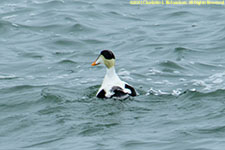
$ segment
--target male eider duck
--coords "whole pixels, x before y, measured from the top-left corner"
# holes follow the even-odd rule
[[[130,85],[125,82],[120,80],[120,79],[116,73],[115,68],[115,57],[111,50],[103,50],[97,58],[92,64],[92,66],[94,66],[102,63],[102,64],[104,63],[107,68],[106,69],[107,71],[101,86],[96,95],[99,98],[109,98],[124,99],[129,97],[130,96],[136,96],[137,94],[134,88]]]

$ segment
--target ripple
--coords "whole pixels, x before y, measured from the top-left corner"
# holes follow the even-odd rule
[[[14,27],[12,23],[8,21],[6,21],[0,20],[0,32],[1,34],[5,34],[9,32],[10,28]]]
[[[22,55],[22,57],[32,58],[36,59],[40,59],[44,57],[44,56],[38,53],[34,53],[33,51],[32,53],[26,52],[28,53],[24,53],[20,54]]]
[[[57,103],[61,102],[65,100],[65,97],[64,96],[59,94],[59,93],[56,92],[60,90],[56,89],[48,88],[43,88],[45,89],[42,89],[41,94],[42,98],[41,99],[42,101],[51,102]]]
[[[15,79],[20,78],[14,75],[0,75],[0,80],[8,80]]]
[[[54,41],[54,44],[61,46],[68,46],[79,47],[83,45],[83,43],[79,41],[74,41],[70,39],[58,39]]]
[[[176,11],[178,12],[173,12],[168,14],[168,16],[173,17],[182,17],[180,16],[184,17],[190,15],[191,15],[193,14],[189,11]]]
[[[146,147],[148,147],[153,144],[151,142],[147,142],[135,140],[130,140],[132,141],[128,141],[122,144],[123,146],[124,147],[129,148],[133,148],[144,147],[142,146]]]
[[[177,89],[175,89],[170,92],[166,91],[166,92],[159,90],[155,90],[157,89],[150,88],[145,95],[148,96],[148,95],[163,96],[173,96],[177,97],[185,95],[186,96],[190,98],[191,95],[191,99],[192,99],[196,98],[194,99],[205,97],[220,97],[224,95],[225,95],[225,89],[219,89],[214,91],[208,92],[202,92],[198,91],[195,89],[191,89],[183,90],[179,88]]]
[[[108,14],[106,15],[108,15],[112,17],[120,18],[124,20],[126,19],[127,20],[140,21],[144,20],[142,18],[138,17],[131,16],[126,14],[115,12],[117,11],[110,11],[106,13]]]
[[[46,115],[58,113],[62,110],[67,109],[63,106],[50,106],[48,107],[47,107],[39,111],[38,110],[38,114],[42,115]],[[51,97],[52,99],[52,96]]]
[[[197,132],[203,134],[208,134],[206,135],[211,134],[216,134],[214,135],[220,134],[224,134],[225,132],[225,126],[217,126],[215,127],[210,127],[206,128],[208,127],[199,129],[195,132]]]
[[[84,33],[89,32],[87,33],[93,32],[96,30],[92,28],[84,25],[82,24],[76,23],[78,24],[73,25],[69,27],[68,31],[73,32],[77,32],[75,33],[79,32]]]
[[[57,63],[61,64],[77,64],[77,62],[67,59],[63,60],[61,60],[61,61]]]
[[[61,56],[65,56],[70,55],[68,56],[73,55],[74,55],[78,52],[74,51],[56,51],[58,52],[54,52],[53,55]]]
[[[104,130],[104,128],[102,127],[92,127],[86,126],[88,127],[82,127],[84,128],[80,130],[83,130],[78,134],[84,136],[88,136],[93,135],[91,136],[99,134],[99,132]]]
[[[40,142],[26,146],[22,147],[25,148],[32,148],[33,150],[34,147],[38,147],[42,145],[44,145],[58,141],[64,139],[62,138],[51,138],[53,139],[44,140]]]
[[[95,39],[83,39],[82,41],[88,44],[102,44],[107,43],[107,41]]]
[[[175,62],[168,60],[166,61],[164,61],[158,64],[161,66],[166,68],[164,69],[175,69],[184,70],[186,69],[179,64]]]
[[[174,50],[175,53],[186,53],[187,52],[192,54],[195,53],[202,53],[205,51],[196,50],[191,48],[181,47],[176,47]]]
[[[37,5],[39,5],[43,7],[41,8],[45,7],[49,8],[53,7],[51,8],[57,7],[57,5],[61,5],[64,4],[64,0],[53,0],[43,1],[45,2],[41,1],[42,2],[35,0],[32,1],[32,2]]]
[[[221,101],[220,97],[223,96],[221,97],[225,96],[225,90],[223,89],[219,89],[211,92],[201,92],[196,90],[192,91],[194,90],[187,90],[181,93],[180,95],[184,95],[188,97],[193,100],[194,99],[199,99],[203,98],[212,99]],[[218,98],[218,99],[216,98],[217,96]]]
[[[41,25],[37,26],[39,25],[29,25],[21,24],[17,24],[19,28],[22,28],[26,30],[28,29],[34,31],[43,31],[41,32],[46,31],[52,31],[62,28],[63,26],[59,24],[53,24]]]
[[[141,149],[188,149],[223,149],[225,101],[224,42],[224,12],[222,8],[216,7],[204,8],[178,7],[150,6],[138,5],[129,7],[129,2],[100,0],[93,2],[78,0],[22,0],[18,3],[14,0],[5,1],[1,0],[0,5],[1,60],[0,69],[0,123],[1,149],[31,148],[36,149]],[[103,64],[97,71],[90,66],[90,62],[96,58],[99,53],[99,49],[113,49],[118,56],[118,73],[123,79],[130,80],[140,95],[124,101],[109,99],[96,99],[96,93],[100,86],[101,81],[105,71]],[[121,67],[126,65],[126,69]]]
[[[4,88],[0,89],[0,92],[5,93],[14,92],[18,91],[22,91],[30,89],[39,88],[44,86],[40,86],[28,85],[18,85],[16,86],[11,87],[7,88]]]
[[[224,67],[225,66],[221,66],[208,63],[199,62],[195,62],[195,66],[196,65],[199,67],[197,68],[208,69],[220,69]]]

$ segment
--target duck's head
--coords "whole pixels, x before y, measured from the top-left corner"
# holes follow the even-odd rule
[[[113,53],[111,52],[113,51],[107,50],[102,50],[100,54],[97,58],[92,64],[92,66],[94,66],[102,63],[102,64],[104,63],[107,68],[110,68],[114,66],[115,64],[115,57]]]

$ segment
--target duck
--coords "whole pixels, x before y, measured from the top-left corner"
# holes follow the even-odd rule
[[[97,58],[91,65],[94,66],[101,64],[104,64],[106,67],[106,73],[100,88],[99,89],[96,95],[96,97],[101,98],[110,98],[121,99],[125,99],[131,96],[133,97],[138,95],[135,89],[129,84],[121,80],[117,74],[115,68],[115,56],[111,50],[102,50]]]

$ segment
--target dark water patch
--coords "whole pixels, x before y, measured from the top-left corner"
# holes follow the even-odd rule
[[[26,52],[24,53],[20,53],[21,58],[22,57],[26,57],[24,58],[28,57],[26,58],[38,59],[42,59],[44,56],[38,53],[32,52]]]
[[[191,48],[183,47],[176,47],[174,50],[175,53],[192,53],[190,54],[195,53],[201,53],[205,51],[195,50]]]
[[[91,127],[87,125],[86,125],[83,127],[82,128],[79,134],[81,136],[89,136],[98,135],[100,133],[104,132],[104,128],[102,127]]]
[[[60,113],[61,111],[67,109],[63,106],[47,106],[47,107],[39,111],[38,112],[39,115],[46,115]],[[52,96],[51,98],[53,98]]]
[[[11,28],[14,28],[15,26],[14,27],[12,23],[8,21],[0,20],[0,33],[3,35],[9,32]]]
[[[74,90],[74,87],[68,86],[70,87],[62,86],[52,85],[50,86],[49,86],[42,88],[40,94],[41,96],[40,101],[48,103],[48,102],[53,103],[51,102],[55,103],[53,102],[60,104],[62,103],[63,104],[66,102],[73,102],[73,100],[77,100],[77,96],[76,95],[81,91]]]
[[[138,96],[141,95],[145,95],[146,94],[146,90],[143,89],[143,87],[136,87],[135,91],[136,90],[138,94]]]
[[[76,40],[76,42],[74,39],[74,41],[70,39],[58,39],[54,41],[53,40],[53,44],[55,44],[59,46],[69,46],[78,47],[78,48],[83,46],[84,43]]]
[[[33,4],[36,4],[34,5],[42,8],[42,9],[45,8],[56,9],[56,8],[64,5],[64,1],[62,0],[49,0],[51,1],[46,1],[42,2],[44,1],[41,2],[37,1],[33,1]]]
[[[207,63],[201,62],[195,62],[195,64],[194,64],[196,68],[200,69],[200,68],[204,70],[211,70],[212,71],[213,70],[217,70],[215,69],[220,70],[224,68],[224,66],[221,66]]]
[[[108,41],[97,39],[83,39],[82,41],[87,44],[104,44],[108,43]]]
[[[96,94],[98,90],[100,87],[100,85],[93,85],[95,86],[91,86],[86,89],[85,97],[86,95],[89,99],[90,98],[96,97]]]
[[[84,7],[88,5],[92,5],[95,3],[86,1],[82,1],[78,0],[80,1],[71,1],[70,3],[73,7],[74,5],[79,7],[81,7],[79,8]]]
[[[107,123],[105,124],[97,124],[96,127],[101,127],[108,128],[113,127],[121,124],[117,123]]]
[[[113,11],[109,11],[111,12],[107,12],[114,15],[121,16],[121,14],[117,12]]]
[[[217,100],[222,102],[224,101],[220,98],[224,96],[225,96],[225,90],[223,89],[219,89],[211,92],[207,92],[193,91],[187,90],[182,93],[182,97],[183,95],[187,98],[191,100],[196,100],[201,99],[208,100],[212,100],[216,101]]]
[[[95,29],[87,26],[88,25],[82,25],[84,24],[77,23],[77,24],[70,26],[68,29],[69,32],[80,33],[85,34],[83,33],[87,33],[90,34],[92,32],[97,31]]]
[[[223,136],[225,132],[225,126],[218,125],[218,126],[207,127],[203,127],[195,130],[195,132],[200,133],[198,134],[202,134],[213,135],[217,137],[221,137],[221,134]]]
[[[24,92],[28,90],[42,87],[44,86],[40,86],[26,85],[19,85],[17,86],[16,86],[5,88],[0,89],[0,93],[4,94],[18,92]]]
[[[75,51],[57,51],[53,53],[53,55],[60,56],[66,56],[75,55],[78,53]]]
[[[148,140],[142,139],[144,140],[129,140],[125,142],[123,142],[121,146],[125,148],[125,149],[129,149],[133,150],[138,149],[147,149],[152,148],[157,150],[160,149],[169,149],[169,148],[172,143],[169,141],[156,140],[154,139]]]
[[[65,21],[76,22],[78,21],[72,16],[65,16],[64,20],[65,18]],[[76,25],[76,24],[75,23],[75,25]],[[74,26],[74,25],[73,24],[73,26]]]
[[[64,139],[62,138],[51,138],[53,139],[43,140],[41,141],[43,142],[40,142],[30,145],[22,147],[22,148],[26,148],[24,149],[29,148],[33,149],[34,147],[42,147],[42,146],[46,147],[46,145],[50,144],[57,141]],[[39,148],[41,149],[43,148]]]
[[[163,71],[166,72],[173,72],[175,70],[186,70],[184,67],[177,63],[173,61],[168,60],[166,61],[161,62],[160,61],[159,66],[163,67]]]
[[[14,44],[22,46],[22,45],[26,45],[26,46],[33,43],[37,43],[36,42],[40,44],[39,42],[43,40],[44,41],[49,40],[49,38],[47,37],[33,37],[32,35],[32,38],[27,35],[20,35],[22,36],[17,38],[19,39],[13,40],[7,40],[7,42],[5,43],[13,45]],[[16,33],[14,33],[14,35],[11,36],[15,36],[18,34]],[[16,49],[15,47],[14,49]]]
[[[57,63],[62,64],[70,64],[74,65],[78,63],[77,62],[67,59],[66,60],[62,60],[59,62]]]
[[[41,94],[42,98],[40,100],[42,101],[54,103],[60,103],[64,101],[66,97],[64,96],[63,95],[59,89],[49,88],[44,88],[43,90],[42,88]]]
[[[1,7],[3,7],[8,11],[3,11],[0,15],[1,18],[5,20],[15,20],[11,18],[17,18],[18,16],[19,15],[28,14],[34,10],[32,9],[34,8],[30,7],[29,8],[22,4],[23,5],[18,4],[13,6],[15,8],[13,9],[8,8],[11,6],[7,5],[9,6],[5,5],[6,6],[2,5]]]
[[[33,122],[32,120],[28,119],[27,115],[23,115],[19,114],[21,115],[14,115],[7,117],[6,117],[3,119],[1,119],[1,123],[0,124],[5,127],[7,126],[8,127],[4,129],[6,130],[0,130],[0,135],[14,136],[18,136],[14,134],[17,133],[22,133],[20,132],[25,130],[23,129],[27,129],[32,126]]]
[[[126,106],[126,103],[129,103],[130,100],[126,100],[122,101],[113,99],[106,99],[92,98],[92,101],[89,102],[91,102],[88,106],[88,111],[86,113],[95,118],[103,121],[109,122],[113,121],[113,118],[117,116],[120,112],[124,110]],[[98,109],[101,108],[103,109]]]
[[[169,13],[168,16],[173,17],[185,17],[186,16],[187,18],[188,15],[192,15],[192,12],[190,11],[177,11],[175,12]]]
[[[132,16],[122,13],[121,13],[114,11],[109,11],[109,13],[108,11],[106,15],[108,16],[112,16],[111,17],[119,19],[124,19],[122,20],[120,21],[128,20],[137,21],[141,21],[144,19]]]
[[[20,24],[16,24],[19,26],[17,27],[25,30],[29,30],[33,32],[33,31],[42,32],[48,32],[52,31],[53,32],[57,31],[64,30],[64,26],[59,24],[55,24],[39,25],[40,26],[34,25],[30,25]]]
[[[178,54],[178,56],[176,60],[179,61],[183,60],[185,57],[185,53],[189,50],[183,47],[176,47],[174,51],[174,52]]]
[[[219,38],[216,40],[220,41],[224,41],[225,39],[225,38],[224,34],[220,34],[220,33],[225,32],[225,27],[221,27],[217,32],[217,34],[215,36]]]
[[[133,141],[127,141],[122,144],[122,145],[124,148],[133,149],[137,149],[141,147],[150,147],[151,145],[151,148],[153,143],[149,142],[145,142],[136,140],[131,140]]]
[[[8,93],[7,91],[2,93],[1,96],[0,107],[1,109],[4,113],[13,114],[16,112],[20,113],[34,111],[37,109],[39,109],[39,100],[41,96],[40,95],[40,89],[38,88],[31,88],[27,89],[27,88],[22,90],[18,90],[14,92],[10,92]]]

